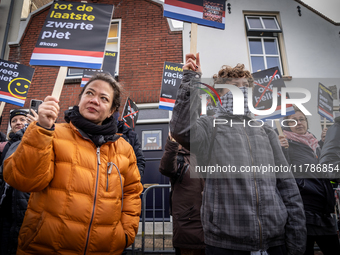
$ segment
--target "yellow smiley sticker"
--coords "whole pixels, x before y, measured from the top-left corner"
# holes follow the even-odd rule
[[[27,94],[29,86],[31,82],[27,79],[23,78],[16,78],[11,81],[8,86],[8,90],[11,95],[19,99],[25,99],[27,98],[21,95]]]

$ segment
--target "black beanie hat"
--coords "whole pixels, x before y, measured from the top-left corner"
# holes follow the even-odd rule
[[[12,119],[12,118],[18,115],[22,115],[27,116],[27,114],[28,112],[22,109],[15,109],[17,110],[13,110],[10,114],[10,124]]]

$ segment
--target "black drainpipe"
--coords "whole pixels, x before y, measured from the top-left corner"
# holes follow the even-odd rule
[[[5,32],[2,48],[1,56],[0,58],[3,59],[4,59],[5,55],[6,48],[7,44],[9,29],[12,15],[14,3],[14,0],[11,0],[10,7],[7,20]]]

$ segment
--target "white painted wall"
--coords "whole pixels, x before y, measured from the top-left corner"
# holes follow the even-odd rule
[[[280,16],[288,64],[289,74],[293,79],[285,84],[288,87],[293,86],[306,88],[310,90],[312,94],[312,100],[305,106],[311,111],[312,115],[309,119],[310,125],[310,131],[319,138],[321,133],[320,118],[317,112],[316,100],[318,83],[322,82],[325,86],[336,85],[340,88],[340,26],[336,26],[293,0],[229,0],[225,3],[231,3],[231,15],[227,10],[225,20],[226,26],[225,30],[216,29],[200,26],[198,27],[197,50],[200,54],[202,68],[204,77],[210,77],[214,74],[225,64],[234,66],[238,63],[244,63],[250,71],[250,61],[248,55],[248,51],[245,22],[243,11],[274,12],[278,12]],[[186,53],[190,52],[190,41],[189,34],[191,27],[190,23],[185,23],[183,33],[183,60]],[[298,16],[297,5],[300,5],[302,16]],[[339,105],[339,101],[335,100],[334,105]]]

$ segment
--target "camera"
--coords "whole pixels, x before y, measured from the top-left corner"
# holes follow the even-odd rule
[[[43,102],[42,100],[38,100],[32,99],[30,103],[30,109],[29,113],[31,113],[31,109],[33,109],[38,115],[38,111],[39,105]]]

